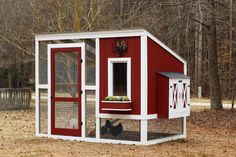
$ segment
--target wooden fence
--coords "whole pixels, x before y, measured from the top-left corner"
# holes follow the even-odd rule
[[[4,110],[19,109],[25,109],[30,107],[31,95],[31,90],[28,88],[0,88],[0,110]]]

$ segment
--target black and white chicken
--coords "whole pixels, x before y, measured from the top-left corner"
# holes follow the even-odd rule
[[[110,133],[112,136],[116,137],[122,133],[123,129],[123,127],[121,123],[120,122],[117,126],[113,126],[113,123],[108,120],[107,120],[105,125],[102,127],[101,128],[101,133],[102,135]]]

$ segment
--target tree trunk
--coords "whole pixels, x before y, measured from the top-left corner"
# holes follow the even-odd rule
[[[218,69],[217,50],[217,42],[216,29],[215,12],[216,14],[215,7],[215,1],[213,0],[209,0],[210,4],[210,7],[208,11],[208,23],[207,21],[208,29],[207,35],[208,43],[208,60],[209,78],[210,95],[211,103],[211,109],[222,109],[222,105],[221,90],[219,77],[218,73]],[[211,7],[212,9],[212,10],[210,9]]]
[[[229,75],[228,80],[229,78],[228,86],[228,90],[229,94],[231,94],[234,92],[230,89],[233,89],[232,84],[232,74],[233,76],[232,70],[233,60],[232,62],[233,46],[233,26],[232,28],[233,24],[233,0],[230,0],[230,11],[229,16],[230,20],[229,18],[230,22],[229,21],[230,25],[229,23],[230,27],[229,34],[230,41],[230,45],[229,58],[230,58],[229,63]]]
[[[203,35],[202,37],[203,31],[202,25],[203,21],[203,15],[202,11],[201,4],[200,0],[198,0],[198,7],[199,13],[200,23],[198,25],[198,66],[197,71],[198,69],[197,75],[198,75],[197,79],[198,77],[197,84],[199,88],[199,86],[202,87],[202,61],[203,47],[202,43]]]
[[[198,75],[198,52],[199,54],[198,49],[198,24],[195,23],[194,36],[194,64],[195,62],[194,66],[195,64],[194,69],[194,87],[195,91],[194,89],[196,96],[198,92],[198,78],[199,80]],[[197,16],[196,17],[197,19]]]

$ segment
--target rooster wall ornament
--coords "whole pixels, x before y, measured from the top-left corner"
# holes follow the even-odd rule
[[[113,52],[115,53],[120,57],[122,57],[127,52],[128,48],[127,42],[123,40],[119,39],[116,39],[113,44]]]

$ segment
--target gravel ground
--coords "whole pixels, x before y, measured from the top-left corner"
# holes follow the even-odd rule
[[[15,111],[0,111],[0,157],[8,157],[49,156],[67,157],[74,156],[127,156],[131,157],[156,156],[180,156],[193,157],[198,156],[202,157],[223,156],[229,156],[236,157],[236,110],[211,111],[207,109],[197,107],[192,109],[191,114],[187,121],[187,134],[188,132],[187,139],[168,142],[156,145],[148,146],[121,145],[111,144],[104,144],[73,141],[67,141],[44,138],[38,138],[34,136],[35,128],[35,113],[33,109],[21,111],[13,110]]]

